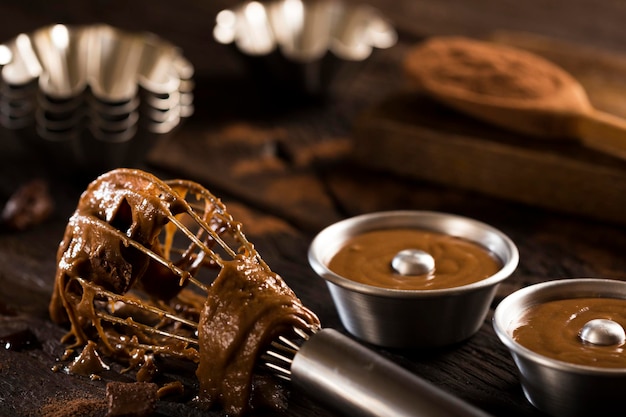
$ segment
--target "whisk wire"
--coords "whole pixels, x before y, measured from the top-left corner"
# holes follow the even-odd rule
[[[104,228],[110,233],[126,244],[135,248],[170,270],[175,274],[180,277],[181,282],[190,281],[205,292],[208,292],[208,287],[203,283],[195,278],[187,271],[177,266],[171,261],[161,256],[135,240],[130,238],[124,233],[107,223],[93,216],[91,220],[97,222],[100,228]],[[183,226],[183,230],[184,230],[195,239],[195,237],[187,228]],[[201,243],[204,248],[207,247],[198,240],[195,244]]]
[[[153,305],[135,301],[131,298],[127,296],[117,294],[99,287],[98,289],[100,293],[105,296],[111,301],[120,301],[127,305],[130,305],[155,314],[161,317],[165,317],[172,320],[177,321],[197,329],[198,323],[167,311],[159,308]],[[92,286],[92,284],[82,278],[75,278],[82,286]]]
[[[159,319],[164,317],[173,321],[189,326],[193,332],[197,331],[198,323],[167,311],[151,304],[143,303],[127,296],[117,294],[113,292],[98,287],[99,294],[106,298],[108,302],[120,302],[128,306],[132,306],[155,315]],[[195,338],[189,337],[179,334],[162,330],[153,325],[145,324],[135,320],[131,317],[124,318],[106,312],[102,310],[98,310],[94,312],[98,318],[107,322],[133,328],[147,334],[159,335],[165,337],[172,338],[197,346],[199,341]],[[82,287],[93,287],[92,283],[81,278],[77,277],[76,280]]]
[[[223,267],[223,260],[214,251],[209,248],[181,222],[174,216],[171,216],[169,220],[178,227],[178,229],[184,233],[187,237],[203,251],[209,254],[213,260],[221,267]],[[190,209],[188,213],[205,231],[210,234],[212,238],[222,246],[227,253],[233,257],[237,256],[232,250],[221,238],[218,234],[214,231],[194,212]]]
[[[164,331],[152,326],[147,325],[136,321],[131,318],[122,318],[105,313],[101,311],[97,311],[96,314],[99,318],[116,324],[119,324],[137,329],[150,334],[156,334],[161,336],[174,338],[197,346],[198,342],[196,339],[169,332]]]
[[[292,326],[293,335],[300,339],[293,340],[284,335],[279,335],[275,340],[270,343],[270,346],[261,357],[264,366],[271,370],[276,377],[289,381],[291,381],[291,367],[294,358],[300,349],[300,346],[310,338],[312,335],[320,329],[307,326],[303,328],[296,326]]]
[[[271,362],[266,362],[264,365],[274,371],[274,376],[287,381],[291,381],[291,371],[287,368],[277,365]]]

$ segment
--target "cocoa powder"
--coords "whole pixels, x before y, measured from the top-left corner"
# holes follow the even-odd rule
[[[441,90],[458,95],[478,95],[520,100],[541,98],[549,96],[560,90],[563,85],[563,79],[567,76],[562,69],[537,55],[512,47],[460,37],[435,37],[417,46],[407,53],[404,63],[405,72],[411,81],[428,91]]]
[[[40,415],[43,417],[105,417],[107,413],[107,405],[105,399],[89,398],[55,398],[47,401],[40,409]]]

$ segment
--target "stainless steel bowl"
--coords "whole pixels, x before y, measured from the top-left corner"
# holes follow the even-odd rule
[[[343,325],[353,335],[367,342],[382,346],[399,348],[414,347],[438,347],[462,341],[476,333],[483,323],[499,283],[511,275],[517,266],[519,257],[517,247],[506,235],[491,226],[475,220],[457,215],[426,211],[389,211],[363,215],[343,220],[324,229],[314,238],[309,249],[309,261],[314,271],[321,277],[325,279]],[[483,280],[467,285],[446,289],[420,290],[402,290],[382,288],[359,283],[337,274],[327,268],[331,259],[349,238],[365,232],[391,228],[412,228],[443,233],[475,242],[495,254],[502,263],[502,268],[495,274]]]
[[[493,320],[493,325],[496,333],[505,346],[509,349],[519,371],[520,379],[525,396],[535,407],[553,416],[568,417],[599,415],[611,415],[623,408],[623,398],[626,387],[626,368],[605,368],[579,365],[548,358],[522,346],[513,339],[512,332],[518,326],[520,315],[532,305],[557,300],[586,297],[601,297],[626,299],[626,282],[604,279],[582,278],[556,280],[533,285],[517,291],[505,298],[496,308]]]

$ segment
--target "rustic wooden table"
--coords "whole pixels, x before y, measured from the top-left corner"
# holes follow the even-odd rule
[[[51,2],[33,1],[0,3],[0,40],[56,22],[75,24],[102,22],[129,29],[153,31],[179,45],[196,68],[195,113],[174,135],[159,143],[142,167],[163,177],[191,178],[204,184],[227,203],[272,269],[281,274],[309,308],[316,312],[325,326],[343,330],[324,283],[309,269],[306,254],[311,238],[324,227],[340,219],[362,213],[393,209],[434,210],[461,214],[489,223],[510,236],[520,249],[520,265],[511,278],[500,286],[493,307],[510,292],[529,284],[559,278],[588,277],[626,279],[626,229],[620,225],[525,205],[431,182],[413,180],[374,170],[351,159],[354,120],[365,110],[406,87],[399,66],[406,48],[425,36],[441,34],[480,36],[500,29],[529,31],[567,41],[626,53],[626,34],[623,30],[626,5],[619,2],[582,0],[568,1],[553,0],[525,2],[434,0],[371,1],[395,23],[401,37],[396,47],[375,53],[366,63],[341,74],[325,100],[312,102],[261,88],[232,50],[212,41],[211,34],[215,13],[233,2],[188,0],[165,2],[104,0],[89,2],[70,0]],[[70,401],[84,395],[103,399],[106,380],[94,380],[50,371],[64,349],[58,340],[64,331],[51,323],[46,313],[55,270],[55,253],[66,223],[89,177],[56,177],[5,129],[0,131],[0,197],[4,202],[20,185],[34,178],[46,178],[56,204],[54,214],[43,223],[22,232],[3,231],[0,235],[0,338],[25,329],[35,336],[31,344],[18,351],[0,348],[0,415],[15,416],[42,415],[42,407],[54,400]],[[475,337],[446,349],[401,351],[373,348],[442,389],[496,416],[537,416],[542,414],[525,400],[512,359],[494,333],[490,314]],[[305,393],[293,391],[287,411],[275,415],[296,416],[324,416],[336,414],[309,399]],[[217,412],[202,414],[191,405],[165,402],[157,407],[160,416],[221,415]]]

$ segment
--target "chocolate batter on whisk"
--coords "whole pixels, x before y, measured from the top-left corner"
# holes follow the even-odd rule
[[[233,220],[219,200],[198,184],[183,180],[163,181],[141,170],[117,169],[101,176],[88,186],[68,224],[57,254],[58,265],[50,308],[51,318],[58,323],[69,323],[71,327],[64,340],[73,342],[75,347],[85,346],[92,340],[106,356],[124,360],[139,368],[145,358],[162,355],[198,362],[196,374],[199,384],[198,403],[206,407],[221,406],[231,415],[241,415],[248,409],[255,363],[261,350],[280,334],[294,327],[313,330],[319,327],[318,317],[304,306],[283,280],[268,267],[242,233],[240,224]]]

